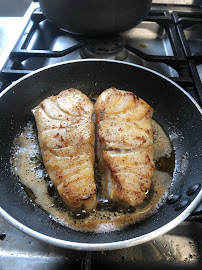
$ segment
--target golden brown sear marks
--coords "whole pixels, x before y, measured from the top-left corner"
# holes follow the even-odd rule
[[[95,105],[97,135],[96,154],[99,165],[102,175],[102,185],[103,193],[107,199],[123,203],[128,205],[135,206],[141,203],[146,196],[146,192],[150,187],[154,168],[153,155],[153,147],[152,120],[153,109],[142,99],[138,99],[133,93],[115,89],[114,87],[106,90],[99,96]]]
[[[83,208],[89,211],[96,207],[96,188],[94,178],[94,124],[92,119],[93,109],[93,105],[87,96],[78,90],[72,88],[61,92],[59,95],[49,97],[42,101],[33,111],[36,121],[38,133],[38,138],[44,164],[48,173],[50,178],[62,199],[69,207],[71,209]]]

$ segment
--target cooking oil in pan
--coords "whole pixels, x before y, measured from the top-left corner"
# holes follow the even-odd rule
[[[44,167],[37,138],[37,131],[34,122],[29,122],[20,135],[16,136],[12,150],[11,164],[12,166],[12,172],[19,176],[22,185],[26,190],[31,202],[45,211],[54,220],[65,226],[70,227],[76,230],[86,231],[103,232],[120,229],[130,224],[138,222],[144,219],[153,213],[164,203],[168,189],[171,183],[174,169],[174,155],[171,144],[168,137],[160,126],[153,119],[154,151],[154,156],[156,167],[153,175],[151,188],[143,202],[139,205],[135,207],[122,207],[112,203],[101,197],[101,187],[99,171],[95,163],[95,177],[98,193],[97,197],[98,201],[97,208],[90,213],[84,210],[77,212],[70,212],[62,202],[59,197],[52,184]]]

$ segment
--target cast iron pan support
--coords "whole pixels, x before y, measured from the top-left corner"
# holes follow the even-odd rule
[[[81,268],[81,270],[91,270],[91,251],[84,251],[83,254]]]

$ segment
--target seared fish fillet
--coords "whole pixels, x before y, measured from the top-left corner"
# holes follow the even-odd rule
[[[75,89],[70,89],[63,91],[57,96],[51,96],[42,101],[37,107],[32,110],[35,117],[38,131],[38,138],[41,150],[43,161],[51,180],[62,199],[72,210],[79,208],[83,208],[89,211],[96,207],[96,186],[94,180],[94,124],[92,119],[93,105],[87,96]]]
[[[153,147],[152,120],[153,109],[144,101],[140,98],[138,99],[133,93],[115,89],[114,87],[106,90],[99,96],[95,105],[97,136],[96,155],[102,175],[102,189],[104,194],[107,199],[133,206],[140,204],[146,196],[146,191],[150,189],[151,182],[151,178],[153,174],[154,167],[153,156]]]

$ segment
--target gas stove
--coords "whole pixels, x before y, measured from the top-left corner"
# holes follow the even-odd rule
[[[138,64],[152,69],[170,78],[181,86],[191,94],[200,105],[202,101],[202,41],[201,34],[202,10],[194,6],[179,7],[154,4],[150,13],[144,21],[136,27],[118,36],[102,38],[83,37],[65,32],[45,19],[37,3],[33,3],[25,15],[26,20],[19,38],[14,44],[10,51],[7,51],[7,57],[0,56],[5,61],[0,61],[1,74],[0,79],[0,91],[7,86],[13,81],[39,68],[60,62],[84,58],[96,58],[122,60],[126,62]]]
[[[0,92],[19,78],[39,68],[64,61],[87,58],[113,59],[138,64],[156,71],[168,77],[181,86],[201,105],[202,101],[202,12],[197,0],[195,5],[178,5],[174,3],[184,1],[165,1],[170,4],[163,5],[161,1],[154,1],[153,5],[149,15],[143,22],[134,28],[117,36],[100,38],[78,36],[65,32],[46,20],[39,7],[38,2],[33,2],[24,16],[20,34],[11,42],[0,57]],[[82,252],[64,249],[52,246],[30,237],[19,231],[0,218],[0,269],[38,269],[87,269],[86,262],[90,259],[93,268],[120,269],[147,269],[164,267],[165,269],[180,268],[198,269],[202,263],[202,227],[201,206],[199,206],[194,215],[190,217],[180,225],[171,231],[152,241],[141,245],[116,251],[93,252],[87,255]]]

